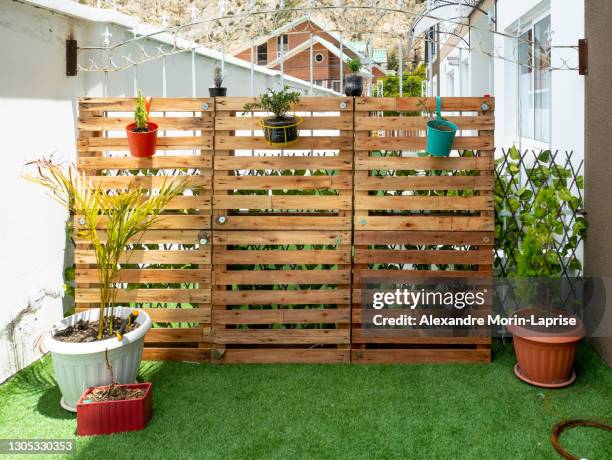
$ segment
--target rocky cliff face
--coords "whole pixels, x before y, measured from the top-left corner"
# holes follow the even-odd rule
[[[184,0],[79,0],[80,3],[111,9],[136,17],[142,22],[170,27],[191,22],[194,15],[197,19],[221,17],[224,10],[226,16],[234,16],[234,18],[183,29],[181,35],[218,49],[223,42],[227,53],[247,47],[251,39],[264,35],[289,22],[308,13],[308,11],[287,12],[279,9],[279,0],[196,0],[192,2]],[[371,37],[375,47],[391,50],[396,47],[400,37],[405,37],[418,13],[424,8],[423,0],[374,0],[368,3],[361,0],[284,0],[286,8],[303,8],[316,7],[318,11],[310,12],[314,18],[327,25],[329,30],[341,31],[348,40],[366,40]],[[386,12],[362,9],[341,9],[335,7],[347,5],[362,7],[367,4],[399,10],[410,13]],[[249,11],[270,11],[275,13],[246,16]]]

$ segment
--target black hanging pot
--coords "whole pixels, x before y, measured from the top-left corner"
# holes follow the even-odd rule
[[[362,95],[363,91],[363,76],[355,74],[351,74],[346,77],[346,81],[344,91],[346,96],[354,96],[358,97]]]
[[[227,88],[225,87],[210,87],[209,90],[209,96],[212,97],[225,97],[227,93]]]
[[[261,123],[266,141],[273,146],[285,146],[294,141],[299,137],[299,124],[304,120],[300,117],[296,116],[288,116],[280,118],[273,117],[265,118]]]

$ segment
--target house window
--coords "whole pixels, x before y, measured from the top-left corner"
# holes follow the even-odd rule
[[[519,91],[520,113],[520,133],[521,137],[542,142],[550,142],[550,124],[551,86],[550,53],[551,49],[550,16],[546,16],[538,21],[534,21],[530,27],[521,34],[519,42]]]
[[[286,34],[282,34],[277,37],[277,53],[278,57],[280,57],[282,51],[282,54],[286,54],[289,48],[288,47],[288,35]]]
[[[317,53],[314,58],[317,63],[323,63],[324,61],[324,55],[321,53]]]
[[[340,80],[333,80],[332,83],[332,89],[337,92],[341,92],[341,84]]]
[[[264,43],[258,46],[257,47],[257,64],[260,65],[267,65],[268,58],[267,53],[268,53],[267,48],[267,43]]]

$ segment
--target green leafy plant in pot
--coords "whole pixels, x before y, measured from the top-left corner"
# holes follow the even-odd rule
[[[520,247],[515,249],[516,270],[513,276],[518,282],[514,288],[518,291],[520,299],[531,305],[515,312],[510,316],[528,321],[526,325],[510,324],[507,329],[513,334],[514,346],[518,362],[513,370],[519,379],[536,386],[554,388],[567,386],[575,380],[575,374],[572,369],[576,350],[579,342],[584,335],[585,331],[582,321],[578,318],[554,307],[554,301],[558,296],[555,292],[559,284],[561,255],[563,251],[554,237],[563,233],[562,217],[562,207],[564,202],[572,196],[564,186],[545,185],[538,193],[529,212],[523,214],[525,229]],[[559,317],[572,320],[576,323],[545,328],[531,323],[531,319],[542,320]]]
[[[245,112],[251,112],[255,110],[262,110],[273,113],[273,116],[264,118],[261,123],[266,141],[271,145],[280,147],[288,145],[298,139],[299,135],[299,126],[304,119],[296,115],[291,116],[286,114],[290,109],[300,102],[300,93],[297,91],[291,91],[286,85],[282,90],[278,91],[270,89],[260,96],[259,101],[245,104],[244,107]]]
[[[181,194],[185,188],[185,180],[172,179],[165,182],[155,192],[144,190],[133,183],[123,190],[104,190],[91,178],[79,173],[74,165],[62,166],[49,159],[42,159],[29,164],[37,169],[37,174],[26,176],[28,180],[41,185],[51,192],[51,196],[74,216],[73,234],[82,241],[88,243],[90,247],[88,251],[95,259],[97,271],[97,296],[95,288],[88,292],[77,292],[77,301],[82,295],[80,302],[98,303],[99,307],[74,314],[54,324],[45,338],[45,345],[51,353],[57,381],[62,394],[61,404],[65,409],[73,411],[80,396],[86,388],[111,384],[111,378],[106,365],[106,353],[114,371],[116,382],[122,384],[134,383],[136,377],[144,345],[144,336],[151,326],[151,321],[146,312],[116,305],[118,291],[121,285],[121,265],[129,263],[135,245],[139,244],[145,232],[158,221],[160,213],[173,198]]]
[[[223,86],[224,76],[221,67],[216,66],[214,70],[214,86],[209,88],[209,93],[210,97],[223,97],[227,95],[227,88]]]
[[[347,62],[347,65],[352,74],[346,76],[346,79],[344,91],[346,96],[355,96],[357,97],[362,96],[363,90],[363,76],[359,74],[361,67],[361,62],[359,58],[355,57]]]
[[[145,98],[139,89],[136,100],[136,106],[134,114],[135,122],[126,126],[127,137],[131,155],[135,157],[152,157],[155,153],[157,140],[158,124],[148,121],[152,98]]]

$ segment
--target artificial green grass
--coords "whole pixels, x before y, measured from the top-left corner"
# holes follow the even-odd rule
[[[498,346],[493,363],[469,365],[405,365],[401,366],[327,365],[211,365],[180,363],[143,363],[140,378],[154,383],[154,418],[145,431],[105,436],[78,438],[77,457],[97,459],[145,458],[149,459],[202,458],[244,459],[330,458],[371,458],[533,459],[558,458],[549,441],[550,429],[556,422],[569,418],[612,418],[612,373],[587,344],[580,348],[576,361],[577,382],[568,388],[556,390],[539,389],[518,381],[511,372],[515,361],[511,346]],[[46,358],[21,372],[0,387],[0,438],[74,438],[76,426],[75,416],[59,408],[60,393],[54,382],[50,359]],[[582,427],[562,434],[562,444],[572,452],[590,460],[612,458],[612,434]]]

